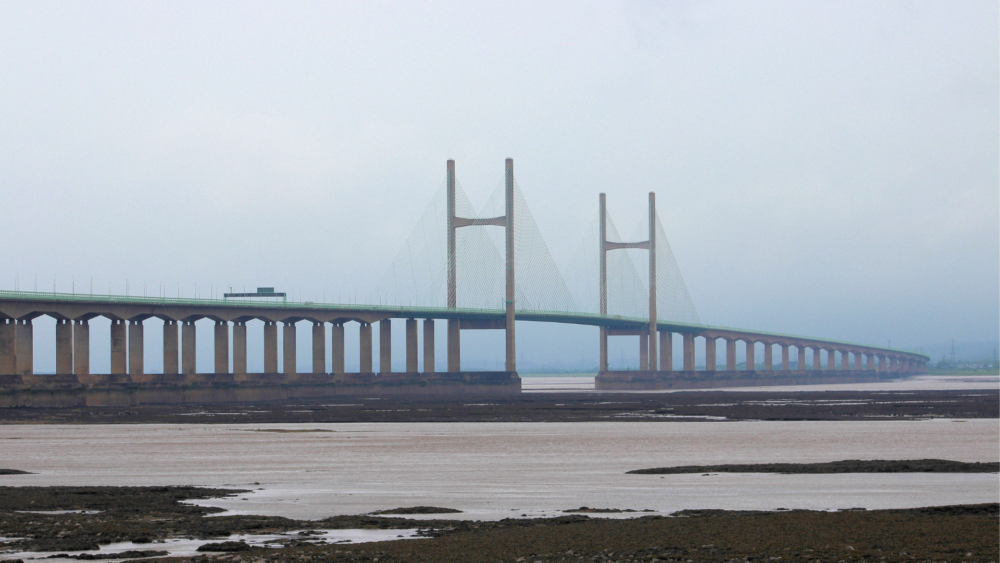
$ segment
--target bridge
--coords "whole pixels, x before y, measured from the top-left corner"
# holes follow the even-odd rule
[[[454,161],[448,160],[441,206],[432,204],[379,285],[378,305],[255,300],[260,294],[238,294],[222,299],[0,291],[0,405],[41,404],[129,404],[146,401],[227,400],[280,398],[300,394],[464,392],[517,393],[520,389],[516,363],[516,320],[598,326],[600,367],[597,389],[657,389],[779,382],[799,383],[871,380],[923,372],[930,358],[913,352],[850,342],[705,325],[699,322],[655,210],[655,194],[649,193],[648,234],[641,241],[622,241],[607,210],[605,195],[600,193],[597,240],[586,246],[596,253],[596,311],[577,305],[552,259],[514,180],[513,161],[506,159],[503,182],[482,212],[476,214],[456,181]],[[487,329],[505,330],[505,370],[500,372],[467,372],[461,368],[461,331]],[[56,375],[35,375],[32,320],[44,315],[55,319]],[[110,374],[90,374],[90,321],[98,316],[110,320]],[[144,322],[153,318],[163,322],[163,374],[145,374]],[[608,337],[636,337],[639,371],[612,371],[608,363]],[[196,320],[214,320],[214,372],[197,374]],[[247,372],[247,322],[263,322],[264,372]],[[296,373],[297,323],[312,322],[312,372]],[[406,372],[392,373],[393,319],[404,320]],[[359,364],[357,372],[345,371],[345,330],[356,323],[359,334]],[[435,322],[447,323],[447,371],[436,371]],[[642,283],[629,253],[645,252],[647,283]],[[372,326],[379,324],[379,372],[374,372]],[[502,231],[503,258],[490,231],[491,226]],[[282,362],[279,370],[277,323],[282,323]],[[737,349],[744,346],[745,368],[737,371]],[[680,345],[681,366],[674,366],[674,344]],[[399,304],[401,295],[413,295],[411,303]]]

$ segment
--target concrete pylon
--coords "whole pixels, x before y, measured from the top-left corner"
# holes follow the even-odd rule
[[[602,316],[607,315],[607,259],[606,254],[607,250],[606,221],[606,193],[599,193],[599,273],[600,279],[599,288],[600,296],[599,311]],[[607,328],[602,326],[600,330],[599,353],[599,372],[608,371],[608,339]]]
[[[516,372],[515,305],[515,261],[514,228],[515,224],[514,209],[513,184],[514,180],[513,159],[508,157],[505,161],[505,218],[506,274],[505,324],[506,348],[506,372]]]
[[[782,364],[782,370],[786,372],[790,371],[790,345],[786,344],[781,344]]]
[[[773,344],[769,342],[764,342],[764,371],[773,371]]]
[[[648,334],[640,334],[638,339],[639,341],[639,356],[640,370],[650,370],[649,361],[648,345],[650,338],[649,340]]]
[[[745,341],[746,347],[745,357],[746,361],[746,371],[755,371],[756,367],[755,356],[755,342],[751,340]]]
[[[797,371],[807,371],[806,362],[806,355],[805,346],[801,344],[797,344]]]
[[[656,337],[657,327],[657,315],[656,240],[656,221],[655,192],[648,192],[648,266],[649,288],[649,334],[648,338],[649,344],[648,356],[649,368],[654,371],[658,370],[657,362],[658,358]]]
[[[694,335],[686,331],[683,335],[683,362],[685,371],[695,371],[695,348]]]
[[[732,338],[726,338],[726,370],[731,372],[736,370],[736,340]]]
[[[822,370],[821,355],[821,348],[815,346],[812,348],[813,352],[813,368],[816,372]]]

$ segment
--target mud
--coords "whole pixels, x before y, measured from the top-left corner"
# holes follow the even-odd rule
[[[579,515],[542,519],[510,519],[494,522],[405,519],[401,517],[342,516],[312,522],[260,516],[211,516],[217,509],[188,505],[179,501],[233,494],[241,491],[187,487],[0,487],[0,536],[11,538],[2,542],[6,549],[65,551],[94,550],[96,545],[128,540],[143,543],[177,537],[224,539],[231,534],[355,528],[422,529],[430,539],[389,541],[353,545],[293,543],[281,549],[254,547],[241,542],[219,541],[204,548],[205,554],[192,558],[172,558],[156,560],[232,563],[267,563],[285,561],[308,563],[370,561],[375,562],[443,561],[527,563],[665,561],[696,563],[704,561],[818,561],[851,562],[941,561],[996,562],[1000,556],[998,533],[1000,509],[997,504],[894,510],[826,512],[803,511],[743,512],[712,510],[679,512],[670,517],[650,516],[621,520],[609,520]],[[100,511],[88,513],[38,514],[18,511],[39,509]],[[93,559],[91,554],[75,553],[75,559]],[[133,552],[136,557],[150,557],[153,553]]]
[[[461,513],[464,511],[448,508],[424,506],[417,506],[415,507],[406,507],[372,512],[373,515],[403,515],[426,514],[438,514]]]
[[[801,474],[873,473],[930,472],[969,473],[1000,473],[1000,462],[976,462],[972,463],[937,459],[923,459],[921,460],[850,460],[822,463],[782,463],[760,464],[739,464],[665,467],[634,470],[625,473],[630,474],[675,474],[698,473],[768,473]]]
[[[711,391],[660,393],[526,393],[517,397],[461,400],[427,397],[382,399],[368,398],[259,404],[189,405],[156,405],[131,407],[127,410],[108,407],[69,408],[0,408],[0,423],[327,423],[350,422],[469,422],[486,421],[509,422],[605,421],[804,420],[887,420],[937,418],[1000,418],[1000,390],[989,390],[903,391],[881,392],[862,391],[792,392],[750,391]],[[302,429],[311,432],[322,429]]]

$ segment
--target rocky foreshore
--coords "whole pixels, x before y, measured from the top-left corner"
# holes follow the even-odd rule
[[[155,542],[182,537],[207,540],[194,557],[156,559],[160,561],[197,561],[227,563],[264,563],[291,561],[306,563],[365,561],[379,562],[438,561],[531,563],[661,561],[692,563],[707,561],[845,561],[929,561],[996,562],[1000,553],[998,534],[1000,507],[995,504],[892,510],[825,512],[795,510],[770,512],[686,511],[670,516],[643,516],[632,519],[605,519],[576,514],[555,518],[488,521],[423,520],[367,515],[334,517],[316,521],[301,521],[278,517],[243,515],[216,515],[220,510],[179,502],[228,495],[244,491],[190,487],[0,487],[0,537],[9,557],[21,552],[62,552],[79,560],[112,559],[95,555],[98,546],[123,541],[155,545],[134,550],[125,557],[143,558],[162,555]],[[316,541],[325,529],[419,530],[424,538],[343,545]],[[261,547],[228,539],[234,534],[290,533],[302,529],[280,547]],[[433,508],[425,507],[412,512],[425,513]]]

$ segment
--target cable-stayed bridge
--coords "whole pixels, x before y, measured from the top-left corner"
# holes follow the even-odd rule
[[[852,381],[922,372],[929,358],[912,352],[856,343],[705,325],[700,321],[656,211],[655,194],[649,193],[647,227],[630,240],[624,240],[607,210],[604,193],[598,197],[595,223],[571,263],[568,284],[546,245],[514,177],[513,160],[506,159],[503,180],[478,212],[456,179],[454,160],[447,162],[446,179],[378,284],[372,304],[349,304],[276,301],[270,293],[228,294],[224,300],[8,291],[0,291],[0,405],[24,404],[26,390],[88,389],[86,402],[94,402],[94,389],[101,389],[111,403],[120,404],[122,390],[131,387],[134,401],[193,400],[190,389],[201,387],[203,400],[279,398],[293,387],[304,394],[335,391],[454,392],[518,392],[515,320],[599,326],[600,370],[597,389],[650,389],[762,382]],[[486,329],[506,331],[504,372],[466,372],[461,367],[461,332]],[[35,375],[32,320],[46,315],[56,319],[56,375]],[[110,374],[90,374],[90,321],[99,316],[111,320]],[[163,321],[163,374],[145,374],[143,322],[154,318]],[[640,370],[623,372],[608,370],[608,337],[635,337]],[[196,320],[214,320],[214,373],[197,374]],[[253,375],[247,371],[247,322],[263,322],[264,371]],[[312,373],[300,374],[296,367],[297,324],[312,322]],[[405,320],[406,372],[391,372],[393,319]],[[344,331],[357,325],[360,361],[356,372],[345,365]],[[435,322],[446,322],[446,371],[439,371],[436,359]],[[374,372],[372,327],[379,324],[379,373]],[[737,371],[737,345],[745,347],[745,368]],[[278,360],[277,323],[282,323],[281,369]],[[681,365],[674,366],[674,346],[680,346]],[[277,395],[266,390],[275,384],[285,390]],[[172,394],[166,390],[180,386],[188,391]],[[150,397],[135,400],[136,388]]]

